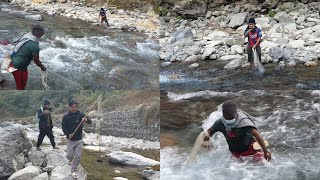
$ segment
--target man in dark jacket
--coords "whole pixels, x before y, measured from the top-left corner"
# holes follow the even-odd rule
[[[37,116],[39,120],[39,127],[40,133],[38,137],[37,145],[37,150],[41,150],[40,147],[40,146],[42,143],[45,136],[49,136],[47,137],[49,138],[53,149],[58,149],[55,144],[52,128],[53,128],[52,122],[51,111],[52,110],[50,101],[48,99],[44,99],[43,101],[43,105],[37,112]]]
[[[91,124],[92,122],[86,115],[78,110],[78,104],[75,100],[71,100],[69,103],[69,112],[63,116],[62,125],[62,129],[67,138],[67,156],[66,156],[72,166],[71,170],[71,174],[73,178],[78,178],[77,169],[77,168],[80,163],[83,145],[82,134],[83,127],[83,123]]]

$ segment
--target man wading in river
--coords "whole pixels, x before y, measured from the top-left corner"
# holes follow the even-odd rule
[[[223,134],[228,144],[229,149],[234,157],[239,158],[248,156],[252,156],[256,162],[264,158],[269,161],[271,160],[271,153],[267,150],[265,142],[258,132],[256,127],[250,115],[240,110],[237,110],[237,107],[235,103],[230,101],[226,101],[222,106],[223,117],[215,122],[212,127],[207,130],[209,135],[204,138],[205,141],[208,141],[211,136],[215,133],[219,131]],[[256,141],[258,142],[261,147],[263,151],[259,150],[255,150],[253,146]]]
[[[46,67],[43,65],[39,59],[39,54],[40,50],[39,45],[39,41],[38,41],[44,34],[44,29],[39,25],[34,25],[32,28],[32,32],[26,34],[21,38],[18,41],[11,56],[12,61],[10,66],[18,70],[16,70],[11,73],[13,74],[16,84],[16,89],[19,90],[24,90],[26,86],[28,78],[28,72],[27,68],[32,60],[34,61],[37,66],[41,68],[42,71],[46,71]]]
[[[71,176],[74,178],[78,178],[77,169],[77,168],[80,163],[83,145],[82,134],[83,127],[83,123],[91,124],[92,122],[86,115],[78,110],[78,104],[75,100],[71,100],[69,103],[69,112],[63,116],[62,125],[62,129],[67,138],[67,156],[66,156],[69,161],[69,163],[72,167],[71,168]]]

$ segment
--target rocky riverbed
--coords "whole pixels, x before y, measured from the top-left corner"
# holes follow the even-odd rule
[[[40,1],[22,0],[12,0],[11,4],[23,7],[27,11],[37,11],[45,13],[49,15],[57,15],[73,19],[75,20],[78,19],[97,24],[99,23],[99,12],[101,7],[99,7],[96,5],[87,6],[81,1],[46,1],[38,0]],[[150,7],[148,12],[144,13],[140,12],[139,10],[135,11],[124,10],[113,7],[106,7],[106,5],[101,6],[107,10],[107,17],[111,28],[122,29],[120,30],[143,32],[147,33],[151,36],[155,36],[155,33],[158,29],[158,16]],[[36,15],[26,15],[26,18],[33,20],[40,20],[42,19],[40,14]]]
[[[247,25],[247,19],[251,17],[255,17],[258,27],[262,28],[263,40],[261,44],[262,54],[262,62],[265,64],[268,78],[277,78],[276,73],[285,71],[284,75],[296,74],[295,76],[305,76],[305,72],[311,72],[316,75],[319,70],[318,65],[320,58],[320,16],[319,14],[320,6],[319,2],[298,3],[278,1],[278,4],[259,4],[249,4],[244,1],[226,5],[214,6],[207,6],[202,10],[196,11],[204,4],[199,1],[184,1],[175,3],[170,11],[160,17],[159,41],[161,48],[160,55],[161,63],[160,82],[163,89],[168,88],[169,84],[176,80],[185,81],[196,79],[205,81],[202,83],[212,82],[223,83],[224,76],[232,76],[241,71],[246,71],[249,67],[245,50],[243,33]],[[309,80],[315,78],[311,76],[294,82],[290,86],[298,89],[300,81]],[[280,79],[280,84],[286,83],[287,79]],[[313,89],[318,86],[314,87],[306,85],[306,89]],[[195,78],[199,74],[207,77],[203,78]],[[248,77],[248,73],[243,73],[240,77],[244,76]],[[187,2],[194,2],[192,6]],[[231,84],[236,85],[239,81]],[[306,68],[301,72],[302,67]],[[294,69],[299,69],[296,73]],[[254,86],[252,82],[250,87]]]
[[[0,123],[0,131],[3,135],[0,139],[1,154],[0,175],[0,179],[21,180],[31,180],[35,179],[39,180],[46,179],[69,179],[71,178],[66,171],[70,171],[70,166],[65,156],[66,145],[65,144],[65,137],[61,129],[55,127],[53,130],[56,142],[60,150],[53,150],[47,137],[41,147],[43,151],[37,151],[33,145],[37,141],[38,129],[33,125],[23,125],[7,122]],[[81,164],[78,168],[79,179],[97,178],[108,179],[126,177],[133,179],[139,179],[143,178],[152,180],[159,179],[159,142],[153,142],[131,138],[120,138],[108,136],[102,136],[99,144],[96,134],[85,134],[84,140],[85,144]],[[100,163],[104,165],[101,167]],[[97,168],[99,172],[96,172]],[[156,160],[150,159],[155,158]]]

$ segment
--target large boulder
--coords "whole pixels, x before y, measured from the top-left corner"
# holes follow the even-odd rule
[[[52,172],[50,178],[50,180],[74,180],[74,178],[70,175],[71,171],[71,166],[67,164],[64,164],[66,165],[56,167]],[[77,171],[78,176],[79,176],[78,180],[86,180],[87,178],[87,174],[84,168],[80,165],[79,164]]]
[[[0,140],[0,179],[3,178],[8,177],[14,173],[15,172],[23,168],[24,166],[24,153],[25,153],[31,149],[32,145],[31,141],[28,139],[25,131],[23,126],[22,125],[14,124],[8,122],[4,122],[0,124],[0,135],[1,133]]]
[[[206,15],[207,7],[206,2],[201,0],[183,0],[181,1],[177,1],[177,2],[173,8],[173,11],[179,15],[183,16],[189,19],[196,19],[199,17],[203,17]]]
[[[39,175],[40,175],[41,171],[41,169],[35,166],[29,166],[25,167],[25,168],[18,171],[11,175],[8,180],[32,180]]]
[[[243,12],[245,13],[238,13],[232,16],[232,17],[228,25],[229,27],[233,28],[237,28],[243,24],[245,20],[247,15],[248,15],[248,12]]]
[[[116,151],[109,154],[107,154],[109,161],[115,163],[130,166],[151,166],[158,165],[161,163],[158,161],[156,161],[152,159],[148,158],[145,157],[131,152]]]

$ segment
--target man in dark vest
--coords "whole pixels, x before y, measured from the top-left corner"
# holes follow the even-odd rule
[[[52,112],[51,104],[49,100],[45,98],[43,101],[43,105],[37,112],[37,116],[39,120],[39,127],[40,133],[38,137],[37,145],[37,150],[41,150],[40,147],[42,143],[45,136],[49,136],[47,137],[49,138],[53,149],[58,149],[56,146],[52,129],[53,127],[52,123],[51,110]]]

